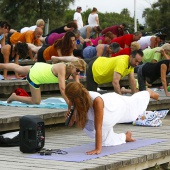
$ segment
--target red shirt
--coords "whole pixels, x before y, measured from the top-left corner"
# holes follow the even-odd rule
[[[120,37],[114,38],[113,37],[112,42],[117,42],[119,44],[121,48],[125,48],[125,44],[126,45],[130,47],[131,43],[133,40],[133,34],[127,34],[125,35]]]
[[[124,30],[118,25],[114,25],[116,26],[113,26],[106,28],[102,31],[102,35],[105,34],[106,34],[106,32],[110,31],[111,32],[118,37],[121,36],[125,35],[124,34]]]
[[[115,57],[121,55],[130,55],[131,53],[131,48],[125,48],[121,50],[117,53],[112,54],[111,57]]]

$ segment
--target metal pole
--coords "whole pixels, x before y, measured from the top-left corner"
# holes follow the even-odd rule
[[[136,0],[134,0],[134,29],[135,33],[137,30],[137,26],[136,13]]]
[[[48,18],[45,23],[45,35],[47,35],[49,31],[49,18]]]

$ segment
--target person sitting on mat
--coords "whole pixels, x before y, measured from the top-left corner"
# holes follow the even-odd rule
[[[76,82],[72,82],[67,84],[65,91],[65,95],[66,95],[69,101],[68,111],[66,114],[66,119],[70,114],[70,109],[72,105],[74,108],[74,112],[70,122],[68,126],[72,126],[75,122],[78,127],[82,128],[85,133],[91,138],[95,139],[95,146],[94,150],[89,151],[85,152],[89,155],[100,154],[102,150],[102,146],[113,146],[122,144],[128,142],[132,142],[136,139],[132,138],[132,134],[129,130],[125,133],[116,134],[113,130],[113,126],[118,123],[125,123],[135,121],[138,116],[142,114],[147,108],[150,98],[150,97],[154,99],[158,100],[159,94],[154,92],[149,89],[146,91],[138,92],[131,96],[123,96],[116,93],[110,92],[112,93],[106,93],[102,95],[97,92],[88,91],[82,84]]]
[[[62,96],[65,100],[68,105],[68,100],[64,92],[65,88],[65,80],[67,80],[72,74],[73,79],[77,82],[79,82],[79,75],[80,71],[84,71],[86,68],[86,64],[83,59],[79,59],[79,60],[67,63],[59,63],[52,65],[52,64],[37,62],[32,66],[20,66],[16,64],[12,63],[2,64],[0,62],[0,69],[6,69],[8,70],[18,72],[16,73],[27,75],[27,80],[29,84],[31,95],[31,97],[19,96],[18,96],[14,93],[12,93],[10,97],[7,100],[8,104],[9,103],[13,101],[18,101],[29,104],[40,104],[41,100],[41,94],[40,85],[42,84],[57,83],[59,84],[59,88]]]

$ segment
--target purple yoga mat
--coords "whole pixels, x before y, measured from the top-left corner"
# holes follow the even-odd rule
[[[101,157],[113,154],[127,151],[150,145],[161,142],[162,142],[166,141],[162,139],[138,139],[134,142],[128,142],[124,144],[115,146],[103,147],[102,146],[102,150],[101,154],[97,155],[86,155],[86,152],[94,149],[95,148],[95,144],[93,143],[91,143],[79,146],[69,148],[61,149],[62,150],[67,152],[67,154],[65,155],[57,154],[53,154],[49,156],[42,156],[39,154],[34,154],[27,157],[29,158],[46,159],[59,161],[74,162],[80,162],[84,161]]]

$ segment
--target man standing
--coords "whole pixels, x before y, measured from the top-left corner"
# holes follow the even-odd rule
[[[78,6],[75,13],[74,12],[74,16],[73,19],[76,24],[77,22],[78,29],[82,28],[83,26],[83,22],[81,13],[82,9],[80,6]]]

